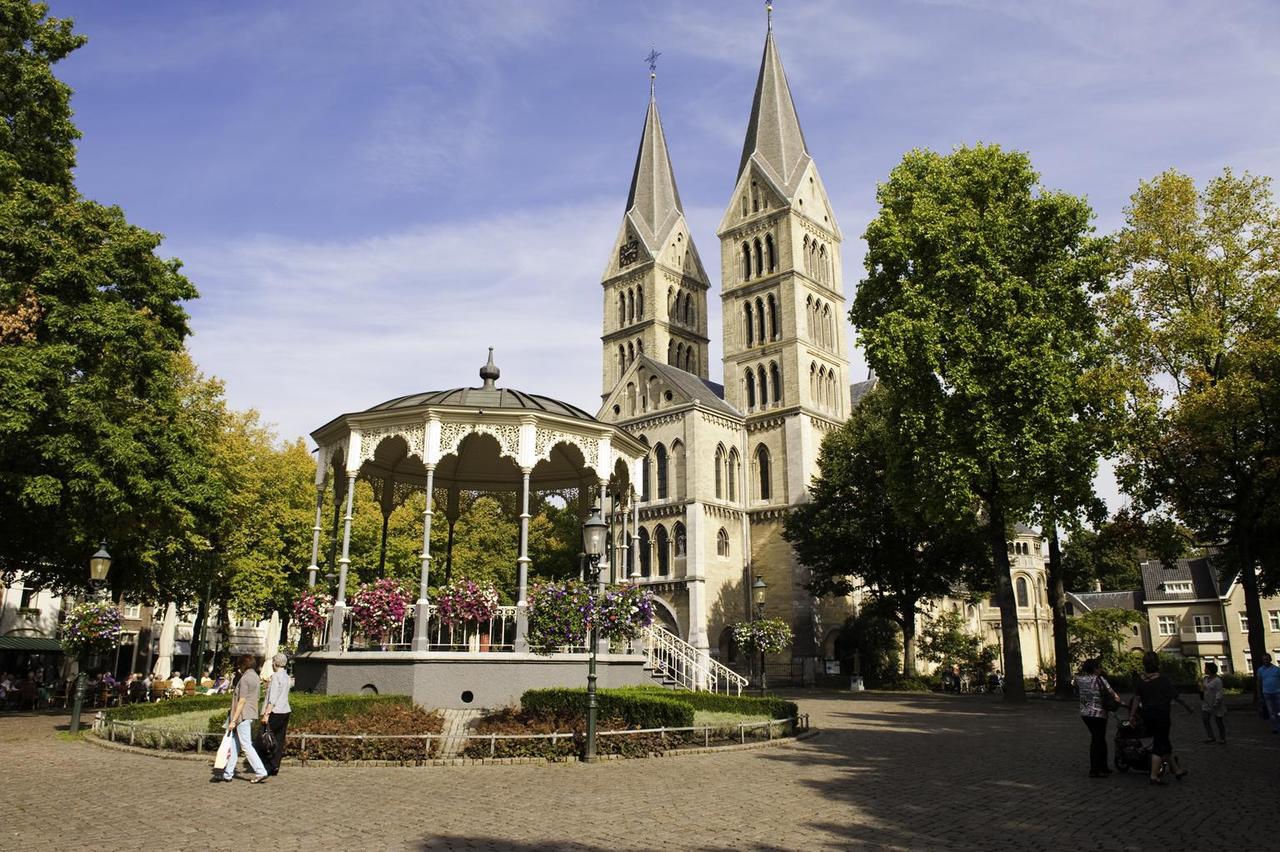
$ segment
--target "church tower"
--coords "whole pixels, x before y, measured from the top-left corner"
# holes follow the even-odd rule
[[[686,224],[656,101],[651,73],[650,96],[624,217],[603,275],[603,394],[607,397],[630,364],[641,354],[681,369],[705,381],[708,375],[707,296],[709,281]]]
[[[843,330],[847,311],[842,281],[841,234],[818,171],[808,151],[771,27],[768,31],[734,191],[717,233],[721,241],[724,381],[725,399],[745,416],[744,488],[751,529],[752,566],[775,590],[790,589],[785,613],[782,600],[773,615],[788,618],[796,630],[796,654],[812,654],[818,627],[816,606],[803,587],[808,578],[780,531],[786,508],[804,500],[823,436],[848,417],[849,362]]]

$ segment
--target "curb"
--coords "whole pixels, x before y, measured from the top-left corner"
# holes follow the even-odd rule
[[[413,763],[379,760],[330,761],[310,760],[304,763],[292,757],[281,764],[296,769],[317,768],[371,767],[420,768],[418,767],[544,765],[582,763],[578,757],[574,756],[559,761],[541,757],[487,758],[472,759],[468,758],[437,759]],[[817,737],[821,731],[811,729],[796,735],[749,743],[734,743],[718,746],[673,749],[630,758],[620,755],[597,755],[597,762],[677,757],[745,751],[796,744]],[[201,754],[149,749],[106,740],[89,731],[83,739],[101,748],[158,759],[198,762],[211,766],[212,753]]]

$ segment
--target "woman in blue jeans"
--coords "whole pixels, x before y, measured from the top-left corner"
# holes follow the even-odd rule
[[[238,747],[244,751],[247,760],[255,776],[250,783],[262,783],[267,777],[267,771],[252,743],[252,721],[257,715],[260,697],[260,679],[255,669],[255,658],[251,655],[243,655],[238,660],[240,674],[233,693],[232,708],[228,718],[227,731],[234,731],[231,753],[220,780],[228,782],[233,780],[238,757]],[[214,780],[219,780],[219,776],[214,776]]]

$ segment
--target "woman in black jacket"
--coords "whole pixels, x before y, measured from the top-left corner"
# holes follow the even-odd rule
[[[1159,654],[1148,651],[1143,658],[1144,673],[1135,678],[1134,688],[1135,694],[1131,702],[1130,713],[1139,712],[1147,733],[1153,737],[1150,776],[1150,784],[1161,785],[1165,783],[1160,776],[1163,765],[1167,762],[1176,779],[1181,780],[1187,773],[1174,753],[1170,738],[1171,722],[1171,703],[1177,702],[1190,714],[1192,709],[1179,697],[1176,686],[1164,675],[1159,672]]]

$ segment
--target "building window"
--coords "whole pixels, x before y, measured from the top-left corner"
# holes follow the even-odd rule
[[[749,244],[745,242],[742,245],[743,267],[743,280],[750,280],[751,276],[751,252]]]
[[[776,253],[773,239],[771,235],[766,235],[765,242],[767,256],[768,272],[774,272],[777,266],[776,257]]]
[[[687,538],[685,528],[682,523],[676,523],[673,528],[674,548],[674,555],[678,558],[686,556],[687,548]]]
[[[1253,675],[1254,671],[1251,655],[1246,651],[1244,658],[1245,673]]]
[[[761,500],[771,500],[770,454],[767,448],[761,443],[756,450],[756,460],[758,476],[758,495]]]
[[[722,528],[717,533],[717,556],[726,557],[730,555],[730,549],[729,536],[726,529]]]
[[[642,527],[639,533],[639,572],[642,577],[649,577],[651,574],[651,558],[650,537],[647,529]]]
[[[1178,581],[1176,582],[1165,582],[1163,585],[1164,591],[1168,594],[1191,594],[1193,590],[1191,581]]]
[[[666,575],[670,573],[670,555],[669,540],[667,532],[664,526],[660,525],[655,529],[655,542],[658,559],[658,575]]]
[[[1162,616],[1157,617],[1158,630],[1158,634],[1162,636],[1172,636],[1177,634],[1177,618],[1174,616]]]
[[[1246,613],[1240,613],[1238,617],[1240,622],[1240,630],[1242,634],[1248,634],[1248,618]]]
[[[1195,615],[1193,619],[1196,634],[1222,632],[1222,627],[1218,624],[1214,624],[1212,615]]]
[[[18,607],[20,610],[33,609],[36,607],[36,599],[39,591],[29,586],[24,585],[20,593]]]
[[[1016,581],[1016,590],[1017,606],[1022,607],[1029,607],[1029,598],[1028,585],[1025,577],[1018,577]]]
[[[770,339],[777,340],[780,338],[780,327],[776,301],[773,294],[768,294],[767,301],[770,330]]]
[[[640,498],[642,502],[647,502],[650,498],[651,465],[649,457],[647,455],[642,459],[641,486],[641,493]]]
[[[1280,610],[1271,610],[1269,613],[1269,624],[1271,632],[1280,632]]]
[[[772,401],[776,404],[780,404],[782,391],[779,365],[775,362],[771,362],[770,367],[770,380],[772,388]]]
[[[749,347],[753,345],[754,326],[752,308],[750,301],[744,303],[744,309],[746,328],[746,345]]]
[[[755,406],[755,395],[756,397],[754,372],[748,367],[746,371],[745,381],[746,383],[746,396],[747,408],[750,412]]]
[[[723,471],[725,456],[723,447],[717,447],[714,460],[715,496],[718,500],[723,498]]]
[[[123,616],[127,619],[141,619],[141,605],[136,603],[126,603],[123,608]]]
[[[659,443],[654,450],[656,469],[656,485],[657,499],[662,500],[666,499],[668,495],[668,458],[666,449]]]
[[[736,501],[736,489],[739,457],[735,449],[731,449],[729,455],[726,468],[727,478],[727,494],[730,501]]]

